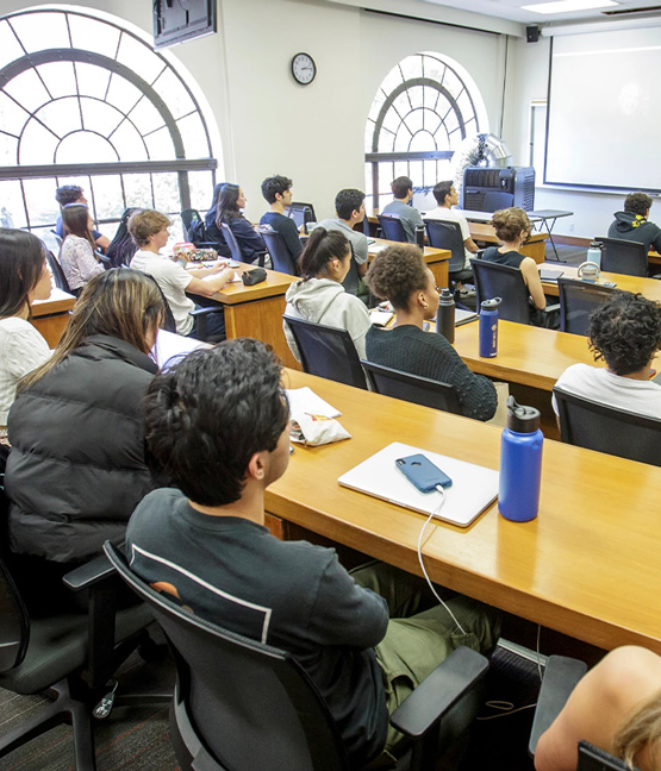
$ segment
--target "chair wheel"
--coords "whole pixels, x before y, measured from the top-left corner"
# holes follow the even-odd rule
[[[92,712],[93,717],[98,720],[104,720],[108,718],[113,708],[116,694],[119,683],[116,681],[111,691],[110,691],[97,703]]]

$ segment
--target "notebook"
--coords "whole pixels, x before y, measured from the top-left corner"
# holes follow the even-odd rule
[[[479,316],[476,312],[459,308],[455,308],[455,327],[478,320]]]
[[[540,280],[546,282],[554,282],[565,273],[561,270],[544,269],[539,270]]]
[[[453,486],[445,491],[446,500],[440,512],[436,515],[438,519],[462,527],[467,527],[498,497],[499,473],[493,470],[397,442],[389,445],[340,477],[338,481],[340,485],[418,512],[429,515],[437,509],[442,495],[436,491],[426,494],[418,491],[397,468],[395,461],[399,458],[421,453],[446,473],[453,481]]]

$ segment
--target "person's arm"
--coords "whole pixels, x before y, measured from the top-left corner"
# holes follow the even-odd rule
[[[104,268],[95,258],[91,245],[84,239],[75,239],[72,245],[72,256],[73,260],[77,265],[83,280],[87,282],[94,276],[104,272]]]
[[[95,244],[105,253],[107,249],[111,242],[107,237],[97,231],[93,232]]]
[[[473,241],[472,237],[470,237],[464,241],[464,246],[468,251],[472,253],[476,253],[479,249],[478,245]]]
[[[280,232],[283,237],[294,262],[297,262],[299,256],[302,251],[302,246],[296,226],[293,220],[288,219],[286,224],[282,223]]]
[[[233,279],[234,275],[234,271],[230,269],[225,269],[217,276],[208,280],[202,280],[198,278],[192,277],[190,282],[186,288],[186,291],[199,295],[210,297],[217,293]]]
[[[546,307],[546,302],[536,262],[531,257],[527,257],[521,262],[520,269],[525,282],[536,308],[541,310]]]
[[[463,217],[457,221],[460,223],[461,234],[465,249],[472,253],[475,253],[480,249],[473,240],[470,231],[468,221]]]
[[[253,228],[249,222],[244,217],[238,217],[231,220],[229,224],[240,248],[242,254],[246,262],[253,262],[258,253],[266,251],[266,248],[262,238]]]
[[[570,696],[565,706],[551,726],[541,737],[538,743],[535,756],[535,767],[537,771],[575,771],[578,758],[578,743],[581,739],[610,752],[615,733],[631,711],[656,694],[661,687],[661,658],[647,649],[627,646],[612,651],[580,681]]]

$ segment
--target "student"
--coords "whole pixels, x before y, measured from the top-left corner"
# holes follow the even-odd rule
[[[556,385],[570,393],[620,409],[638,413],[647,417],[661,418],[661,386],[650,381],[653,361],[661,345],[661,309],[658,304],[649,300],[638,294],[623,292],[617,294],[611,302],[592,313],[590,328],[590,345],[596,360],[603,359],[607,365],[607,369],[594,367],[580,363],[572,365],[560,376]],[[554,396],[552,405],[557,414],[557,404]]]
[[[51,293],[51,275],[47,267],[43,244],[37,237],[25,231],[12,229],[0,229],[0,443],[7,444],[7,414],[15,398],[18,381],[49,358],[50,351],[45,340],[33,325],[28,322],[32,301],[47,299]]]
[[[220,197],[222,189],[226,183],[222,182],[215,185],[213,192],[211,206],[205,215],[204,228],[204,240],[213,244],[213,248],[217,251],[218,255],[224,257],[231,257],[231,252],[225,240],[221,229],[216,223],[220,206]]]
[[[471,237],[467,220],[461,212],[452,208],[459,203],[458,193],[452,180],[439,182],[433,189],[433,194],[439,206],[425,214],[425,219],[435,219],[450,222],[455,222],[459,224],[464,245],[465,259],[463,269],[471,270],[470,259],[479,249]],[[474,290],[467,288],[459,281],[457,287],[463,300],[475,296]]]
[[[584,740],[624,760],[630,768],[634,765],[642,771],[657,771],[661,766],[661,658],[656,654],[641,647],[625,646],[612,651],[584,676],[571,694],[566,704],[552,725],[539,739],[535,756],[536,771],[575,771],[578,760],[578,741]]]
[[[362,233],[354,230],[354,225],[362,223],[365,217],[364,193],[356,189],[343,189],[336,195],[335,204],[337,219],[326,219],[318,224],[327,230],[340,230],[350,242],[357,272],[350,270],[348,278],[344,283],[345,290],[352,294],[362,294],[361,278],[366,275],[368,264],[368,242],[366,236]]]
[[[328,231],[318,226],[311,233],[299,261],[302,280],[291,285],[286,294],[287,304],[285,313],[296,318],[346,330],[350,333],[360,358],[365,358],[365,336],[371,325],[368,312],[363,302],[343,289],[342,283],[350,267],[351,253],[349,242],[342,232],[335,230]],[[288,344],[295,358],[300,361],[300,356],[289,325],[284,321],[284,329]]]
[[[126,268],[107,271],[91,279],[74,308],[71,321],[51,358],[23,379],[9,415],[8,432],[12,447],[5,476],[6,489],[11,502],[8,524],[11,550],[18,554],[34,556],[36,592],[50,592],[47,577],[58,578],[70,567],[100,553],[105,539],[121,544],[129,516],[139,501],[161,481],[147,467],[140,406],[157,367],[149,355],[166,308],[154,279]]]
[[[132,215],[143,210],[137,207],[130,207],[125,209],[123,213],[115,235],[107,249],[106,254],[112,267],[128,267],[137,249],[137,245],[128,231],[128,222]]]
[[[651,197],[641,192],[628,194],[624,203],[624,211],[615,212],[615,221],[609,226],[608,237],[638,242],[644,245],[646,254],[652,246],[656,252],[661,252],[661,228],[648,220],[650,210],[652,203]]]
[[[533,259],[520,253],[521,248],[529,236],[532,227],[527,215],[521,208],[514,207],[494,212],[491,222],[501,246],[488,247],[484,252],[482,259],[486,261],[517,268],[521,271],[525,283],[530,295],[532,303],[536,309],[540,310],[546,308],[546,301],[536,263]]]
[[[400,176],[391,183],[391,189],[395,200],[388,204],[383,210],[382,214],[393,214],[398,216],[402,225],[409,243],[416,243],[416,227],[424,225],[422,218],[418,210],[408,204],[413,197],[413,189],[412,180],[406,176]]]
[[[60,253],[60,262],[70,291],[77,296],[88,281],[94,276],[103,272],[105,268],[97,259],[94,249],[94,242],[91,230],[93,223],[86,204],[66,204],[62,211],[62,217],[65,236]]]
[[[397,314],[393,330],[370,328],[366,337],[366,352],[368,361],[412,374],[447,383],[455,387],[463,415],[485,421],[494,417],[497,405],[496,387],[489,379],[472,373],[443,335],[423,332],[424,322],[435,318],[439,299],[433,274],[425,264],[419,246],[401,244],[385,248],[373,261],[367,276],[367,285],[376,296],[390,301]]]
[[[261,184],[262,195],[270,205],[270,211],[264,214],[260,221],[260,225],[269,226],[280,234],[283,238],[293,262],[297,262],[302,249],[298,231],[294,220],[285,215],[285,207],[290,206],[294,197],[291,190],[292,180],[282,176],[277,175],[266,179]]]
[[[167,300],[175,321],[177,334],[195,337],[197,332],[194,318],[189,314],[197,305],[186,296],[186,291],[206,297],[211,297],[233,279],[235,272],[220,265],[208,268],[185,269],[186,259],[184,255],[178,255],[176,263],[159,252],[166,246],[169,236],[169,219],[159,212],[152,210],[141,210],[132,216],[128,224],[129,231],[139,248],[131,261],[130,267],[151,275],[156,280]],[[207,333],[211,335],[224,336],[225,330],[223,314],[219,313],[207,316]],[[207,276],[214,276],[210,280],[201,280]]]
[[[67,204],[79,203],[88,206],[88,202],[84,194],[83,188],[75,185],[64,185],[56,189],[56,200],[62,210]],[[109,239],[96,230],[91,230],[95,247],[105,251],[110,243]],[[59,238],[63,239],[65,235],[62,219],[60,215],[57,220],[55,231]]]
[[[261,236],[254,229],[251,224],[243,215],[241,210],[245,207],[247,200],[242,190],[238,185],[227,183],[222,186],[219,197],[216,224],[218,230],[222,232],[222,223],[228,224],[238,244],[244,262],[252,263],[267,251]]]
[[[152,453],[171,473],[176,489],[161,489],[147,496],[133,514],[127,532],[127,557],[134,573],[201,617],[231,631],[290,652],[310,676],[335,719],[353,768],[361,768],[387,745],[390,750],[397,742],[396,732],[388,728],[388,714],[458,645],[465,644],[488,653],[494,649],[500,627],[494,610],[458,595],[447,602],[467,634],[455,634],[456,626],[444,607],[427,602],[422,580],[378,563],[350,575],[340,564],[334,550],[299,541],[280,541],[264,527],[264,491],[285,473],[289,460],[289,408],[281,386],[281,364],[262,342],[251,339],[235,339],[208,350],[194,352],[155,379],[145,403],[145,433]],[[388,601],[375,592],[389,585],[392,609],[396,591],[411,620],[390,617]]]

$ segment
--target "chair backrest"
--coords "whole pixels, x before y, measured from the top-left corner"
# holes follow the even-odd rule
[[[239,262],[243,262],[243,257],[239,245],[233,232],[226,222],[221,223],[223,235],[229,248],[232,259]]]
[[[500,319],[526,324],[530,324],[530,316],[529,293],[520,270],[516,268],[482,260],[470,259],[475,281],[477,308],[485,300],[499,297],[503,299],[498,309]]]
[[[57,288],[59,288],[66,292],[70,293],[70,289],[60,262],[51,251],[46,249],[45,251],[47,260]]]
[[[268,228],[259,228],[258,231],[262,237],[269,253],[272,259],[274,270],[292,276],[298,276],[300,273],[291,255],[284,239],[280,233]]]
[[[611,407],[567,392],[556,386],[554,392],[559,414],[561,441],[589,449],[661,467],[661,419],[642,416],[636,413]]]
[[[374,392],[425,406],[456,414],[461,414],[461,408],[455,388],[450,384],[411,374],[363,360],[360,361]]]
[[[395,214],[384,213],[377,216],[385,239],[398,242],[407,242],[407,236],[399,216]]]
[[[560,309],[560,327],[561,331],[579,335],[587,336],[589,332],[591,314],[600,307],[610,302],[619,290],[609,287],[593,284],[589,282],[559,277],[558,282]]]
[[[644,244],[638,242],[598,236],[595,240],[603,244],[601,259],[601,269],[604,271],[636,276],[648,276],[648,257]]]
[[[181,217],[183,228],[183,234],[186,241],[192,241],[192,238],[189,234],[189,229],[195,224],[203,220],[198,210],[190,208],[181,211],[180,215]]]
[[[581,740],[578,747],[578,760],[577,771],[630,771],[629,766],[623,761],[585,741]],[[634,767],[634,771],[638,771],[638,767]]]
[[[488,192],[485,194],[482,206],[482,211],[487,212],[493,212],[512,207],[513,205],[514,198],[513,194],[500,191],[495,192]]]
[[[355,346],[349,333],[345,330],[314,323],[284,315],[283,317],[291,330],[300,354],[302,367],[305,372],[363,389],[367,388],[365,377]]]
[[[445,221],[436,219],[423,219],[426,228],[428,241],[431,247],[450,250],[451,256],[448,267],[450,274],[463,270],[465,262],[465,249],[462,237],[460,226],[458,222]]]
[[[305,771],[322,768],[332,771],[348,771],[348,761],[332,717],[314,685],[301,667],[288,653],[223,629],[196,616],[162,594],[155,592],[129,569],[125,557],[107,541],[104,548],[109,559],[126,583],[150,608],[164,631],[173,650],[177,669],[177,685],[174,708],[176,727],[189,749],[196,744],[198,768],[239,771],[270,768],[290,768]],[[186,737],[181,728],[188,728]]]
[[[308,233],[307,223],[317,221],[312,203],[298,202],[292,202],[288,208],[287,212],[287,216],[293,219],[298,229],[304,228],[304,233]]]

